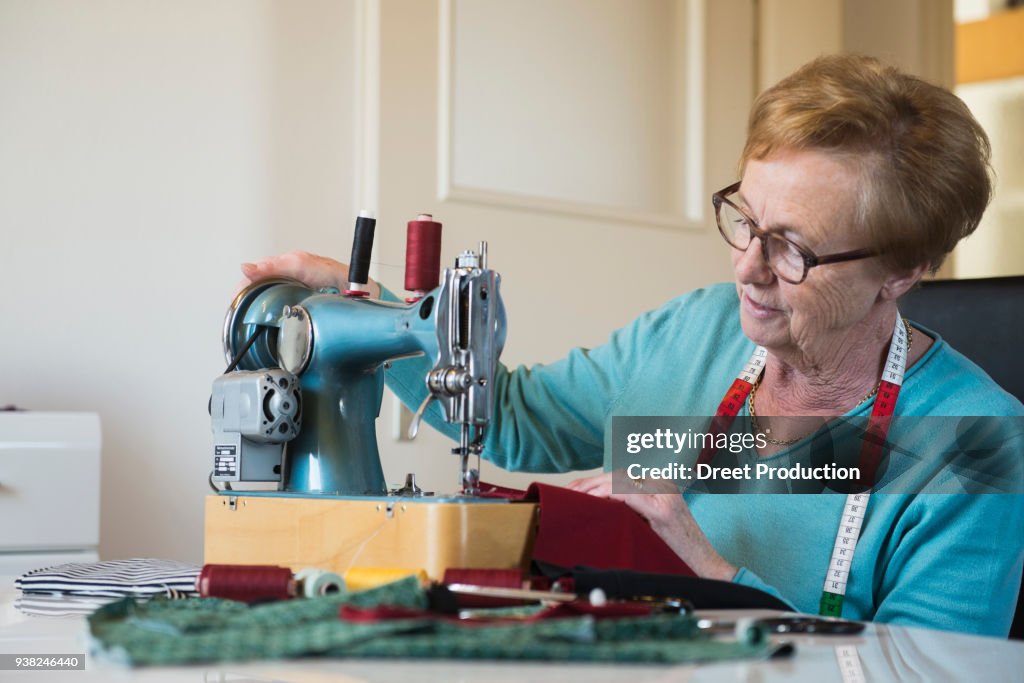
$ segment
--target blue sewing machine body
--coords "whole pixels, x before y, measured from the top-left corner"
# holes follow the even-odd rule
[[[280,481],[279,491],[295,494],[358,496],[388,495],[377,445],[375,424],[382,404],[385,364],[395,359],[424,354],[434,362],[424,381],[430,393],[413,422],[416,426],[428,401],[440,400],[445,420],[461,426],[462,495],[475,495],[479,472],[468,466],[468,456],[480,453],[486,428],[492,417],[492,381],[505,337],[505,313],[500,294],[500,276],[486,268],[486,246],[481,244],[481,254],[465,251],[454,268],[445,270],[441,285],[407,305],[340,293],[335,290],[315,291],[296,281],[281,278],[254,282],[237,295],[226,316],[223,339],[226,356],[241,371],[227,372],[215,382],[211,406],[215,437],[213,482]]]

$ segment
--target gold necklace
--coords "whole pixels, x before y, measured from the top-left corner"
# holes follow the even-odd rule
[[[756,432],[764,435],[768,444],[779,446],[789,446],[802,440],[814,432],[809,432],[793,439],[779,440],[766,435],[770,432],[762,428],[758,422],[754,404],[757,389],[760,383],[760,376],[752,387],[748,397],[748,410],[751,420],[751,425]],[[903,323],[908,336],[907,355],[909,359],[913,341],[913,330],[907,318],[903,318]],[[879,390],[881,379],[875,387],[856,404],[855,408],[863,404],[876,395]]]

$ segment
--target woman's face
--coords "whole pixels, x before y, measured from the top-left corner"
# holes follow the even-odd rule
[[[745,252],[732,248],[732,260],[739,296],[743,331],[751,340],[775,352],[798,352],[816,358],[837,347],[837,340],[858,338],[849,332],[865,319],[877,300],[886,274],[874,258],[811,267],[804,282],[794,285],[778,279],[763,260],[760,241],[755,239]],[[763,230],[777,232],[821,256],[870,246],[863,231],[854,224],[856,196],[861,181],[854,169],[819,151],[787,151],[747,163],[737,200]]]

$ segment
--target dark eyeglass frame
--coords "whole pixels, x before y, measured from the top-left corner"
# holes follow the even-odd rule
[[[745,252],[755,237],[760,238],[762,255],[765,262],[777,277],[791,284],[799,284],[806,280],[809,270],[820,265],[857,260],[879,255],[879,251],[869,248],[865,248],[819,256],[807,248],[783,236],[761,228],[748,212],[727,197],[739,190],[741,182],[737,182],[711,195],[714,208],[717,226],[721,235],[730,246]],[[793,247],[803,258],[803,273],[801,278],[795,281],[781,275],[772,268],[769,260],[768,243],[765,236],[784,241]],[[721,208],[722,204],[727,204],[748,220],[751,237],[747,247],[742,248],[732,243],[722,223]]]

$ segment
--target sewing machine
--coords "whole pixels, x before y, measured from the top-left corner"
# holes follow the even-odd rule
[[[536,512],[534,505],[479,498],[479,457],[493,408],[493,378],[504,342],[506,321],[500,294],[500,276],[487,267],[487,245],[463,252],[437,285],[439,265],[424,264],[424,255],[440,254],[440,224],[423,214],[409,225],[406,286],[414,294],[403,304],[370,298],[365,288],[374,223],[364,215],[358,220],[348,290],[313,290],[295,280],[279,278],[254,282],[237,294],[226,315],[222,339],[229,370],[214,382],[210,408],[214,431],[212,484],[225,486],[206,501],[206,563],[274,564],[300,568],[312,565],[342,573],[353,567],[422,568],[435,579],[447,568],[521,568],[528,560]],[[404,486],[388,491],[380,462],[375,425],[382,402],[385,366],[398,359],[423,354],[433,362],[424,379],[428,394],[413,419],[412,437],[429,402],[438,400],[445,421],[460,426],[458,490],[454,495],[433,496],[420,491],[410,473]],[[277,490],[243,490],[247,482],[277,482]]]

